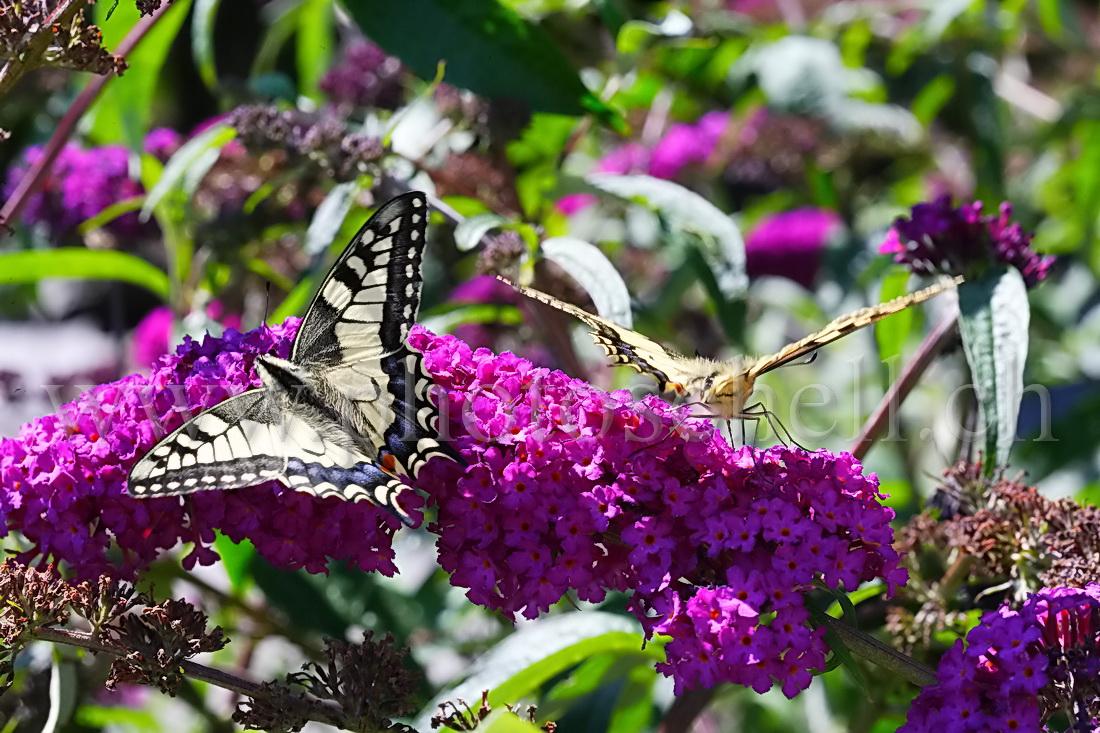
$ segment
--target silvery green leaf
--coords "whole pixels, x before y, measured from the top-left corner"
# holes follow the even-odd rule
[[[600,315],[627,328],[632,328],[632,314],[627,286],[614,266],[598,248],[590,243],[575,237],[562,236],[546,239],[541,246],[544,256],[558,265],[583,287],[591,297]]]

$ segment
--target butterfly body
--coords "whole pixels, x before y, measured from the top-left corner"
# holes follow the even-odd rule
[[[197,416],[161,440],[131,470],[127,489],[136,497],[173,496],[199,490],[240,488],[274,479],[291,488],[322,497],[337,496],[350,501],[366,500],[392,510],[404,521],[410,521],[396,499],[408,488],[399,477],[416,475],[430,458],[438,456],[462,462],[459,454],[438,435],[438,410],[431,399],[432,380],[422,366],[422,356],[405,343],[419,305],[422,255],[427,217],[426,199],[419,193],[402,195],[382,206],[357,234],[323,282],[300,325],[288,359],[261,354],[254,365],[262,386],[230,398]]]
[[[738,356],[724,362],[700,357],[687,357],[638,333],[539,291],[499,278],[525,295],[573,315],[590,327],[593,339],[605,352],[613,365],[624,365],[655,379],[663,392],[673,392],[705,407],[711,416],[727,420],[735,418],[759,419],[760,413],[745,413],[745,407],[759,376],[794,360],[811,354],[818,348],[957,285],[962,279],[941,283],[835,319],[821,330],[788,345],[776,353],[760,357]]]

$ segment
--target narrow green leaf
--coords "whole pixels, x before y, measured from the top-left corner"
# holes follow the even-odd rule
[[[815,626],[826,628],[825,639],[832,654],[849,672],[860,689],[869,700],[874,698],[862,672],[844,641],[829,622],[825,613],[813,599],[807,597],[806,601],[811,623]],[[854,619],[854,608],[851,603],[843,593],[830,590],[830,592],[845,611],[845,615]]]
[[[453,333],[458,326],[469,324],[492,324],[517,325],[523,323],[524,319],[519,309],[513,306],[483,303],[477,304],[462,305],[442,311],[434,308],[432,313],[420,317],[419,322],[426,328],[434,333]]]
[[[200,77],[207,88],[212,91],[216,90],[218,84],[214,48],[214,26],[221,0],[195,0],[195,7],[192,19],[192,52]]]
[[[701,250],[713,272],[719,288],[726,298],[739,298],[747,289],[748,279],[745,267],[745,245],[740,230],[730,217],[701,196],[678,184],[649,176],[634,175],[595,174],[585,178],[589,183],[599,189],[628,200],[636,200],[655,210],[674,227],[702,238],[704,245]]]
[[[112,250],[90,250],[79,247],[65,247],[46,250],[36,250],[0,253],[0,285],[34,283],[47,278],[106,280],[125,282],[146,288],[164,300],[168,301],[170,290],[168,277],[162,270],[131,254]]]
[[[969,280],[959,285],[960,327],[965,355],[971,371],[981,411],[984,436],[984,471],[989,476],[1000,466],[1007,465],[1012,445],[1015,439],[1018,413],[1023,390],[1023,372],[1028,350],[1028,330],[1030,311],[1026,287],[1017,269],[1007,266],[993,268],[979,278]]]
[[[145,198],[142,194],[111,204],[97,214],[81,223],[77,230],[82,236],[103,226],[117,218],[127,213],[140,210],[144,203]]]
[[[321,99],[319,84],[321,78],[331,64],[334,36],[332,26],[334,18],[333,11],[333,0],[304,0],[298,20],[296,58],[300,93],[316,101]]]
[[[541,733],[542,729],[537,725],[522,719],[516,713],[502,708],[499,712],[494,710],[485,721],[478,726],[479,730],[483,728],[489,733]]]
[[[633,326],[629,292],[623,278],[600,249],[588,242],[575,237],[563,236],[546,239],[540,246],[544,257],[554,262],[582,286],[592,299],[600,315],[628,328]]]
[[[360,181],[354,180],[338,184],[328,193],[315,212],[306,233],[304,251],[312,257],[323,255],[336,238],[361,189]]]
[[[161,72],[173,42],[190,10],[191,0],[177,0],[164,13],[127,58],[129,67],[122,76],[111,79],[89,111],[84,121],[90,124],[88,138],[98,144],[121,143],[133,150],[140,150],[149,125],[149,120],[156,106],[153,102],[158,86],[162,83]],[[103,33],[103,47],[115,48],[139,20],[133,5],[122,9],[111,22],[102,22],[112,3],[98,3],[93,7]]]
[[[146,219],[163,199],[174,190],[180,190],[189,182],[200,180],[218,158],[207,155],[208,151],[221,148],[236,136],[236,129],[220,124],[208,129],[183,144],[168,161],[160,177],[152,189],[147,193],[145,203],[142,209],[142,218]]]
[[[347,0],[346,7],[365,34],[389,53],[398,57],[423,79],[433,79],[440,62],[446,62],[446,82],[486,97],[523,100],[532,110],[580,116],[586,109],[610,125],[618,116],[586,89],[579,76],[553,38],[543,30],[495,0],[407,0],[397,3],[386,0]],[[426,33],[424,29],[436,29],[440,32]]]
[[[455,243],[459,251],[469,251],[477,247],[484,236],[492,229],[498,228],[507,223],[507,219],[497,214],[490,212],[467,217],[456,226],[454,234]]]
[[[570,613],[543,618],[518,630],[476,661],[464,682],[441,693],[423,709],[413,725],[417,730],[428,730],[431,716],[437,712],[439,703],[460,697],[467,700],[478,700],[483,690],[490,690],[489,701],[495,706],[532,694],[546,681],[591,657],[602,654],[627,654],[648,656],[655,660],[664,660],[663,645],[652,639],[643,647],[644,638],[636,624],[623,617],[594,611]]]

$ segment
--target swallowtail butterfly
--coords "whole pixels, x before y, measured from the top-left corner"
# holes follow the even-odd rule
[[[715,417],[723,419],[759,419],[763,413],[745,413],[745,405],[754,388],[755,381],[760,375],[813,352],[823,346],[956,286],[963,278],[938,284],[838,318],[822,329],[769,355],[760,357],[740,356],[728,361],[717,361],[700,357],[688,357],[665,347],[638,333],[539,291],[500,278],[523,294],[571,314],[587,324],[596,343],[603,348],[613,365],[624,365],[655,379],[663,392],[673,392],[703,403]]]
[[[140,498],[179,495],[205,489],[235,489],[274,479],[289,487],[321,497],[337,496],[349,501],[365,499],[390,510],[409,523],[397,499],[407,487],[399,477],[415,477],[426,462],[437,455],[461,462],[458,452],[442,441],[437,431],[439,413],[429,394],[433,382],[422,366],[422,356],[407,345],[406,339],[418,311],[422,283],[421,268],[428,213],[425,195],[413,191],[383,204],[359,231],[327,275],[304,316],[287,360],[267,355],[256,358],[255,367],[263,386],[230,398],[192,419],[157,443],[129,472],[129,493]]]

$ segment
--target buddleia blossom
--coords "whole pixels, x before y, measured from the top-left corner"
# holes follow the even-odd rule
[[[747,271],[751,278],[767,275],[785,277],[808,288],[812,287],[818,273],[824,252],[831,236],[842,225],[836,212],[809,207],[804,207],[796,210],[774,214],[763,219],[746,235],[745,242]]]
[[[996,261],[1019,269],[1027,287],[1033,287],[1046,278],[1054,261],[1054,256],[1040,256],[1030,247],[1033,234],[1024,231],[1018,223],[1011,222],[1012,206],[1007,202],[1002,202],[996,215],[983,215],[981,201],[955,207],[949,194],[930,202],[913,206],[910,217],[898,217],[880,248],[880,254],[894,254],[895,262],[905,265],[918,274],[941,274],[974,276]]]
[[[864,581],[884,579],[890,592],[906,579],[892,548],[891,511],[881,506],[876,483],[850,455],[788,449],[733,449],[704,421],[692,420],[653,396],[637,403],[626,390],[609,393],[506,353],[500,356],[414,327],[409,339],[439,386],[444,436],[453,440],[470,466],[435,460],[422,467],[417,484],[439,508],[430,530],[438,535],[439,562],[474,602],[509,616],[535,617],[570,592],[581,600],[600,601],[609,591],[632,592],[630,607],[648,633],[671,636],[662,670],[673,677],[679,690],[730,681],[764,691],[780,680],[785,695],[797,694],[826,663],[822,631],[809,628],[801,594],[816,582],[851,590]],[[195,543],[185,563],[212,563],[215,528],[234,540],[246,537],[274,565],[322,572],[330,554],[338,553],[362,568],[393,572],[390,532],[400,524],[380,508],[286,491],[272,483],[246,489],[140,501],[123,493],[128,468],[163,434],[197,411],[256,384],[251,362],[262,352],[287,357],[297,323],[184,344],[147,378],[133,377],[96,388],[54,414],[25,425],[19,440],[0,441],[0,514],[32,547],[22,555],[63,560],[84,576],[103,571],[112,539],[129,569],[140,567],[180,541]]]
[[[174,354],[163,358],[148,377],[134,375],[92,389],[53,413],[24,425],[18,438],[0,440],[0,515],[8,532],[19,532],[30,545],[20,558],[63,561],[80,576],[88,577],[112,570],[107,556],[112,542],[121,550],[123,572],[139,569],[182,541],[195,544],[184,560],[185,565],[210,564],[218,558],[211,548],[217,530],[234,540],[250,539],[260,554],[277,566],[323,572],[329,556],[345,557],[363,569],[394,573],[390,531],[399,525],[398,520],[377,507],[332,499],[322,500],[269,483],[240,490],[200,492],[184,497],[137,500],[125,494],[125,481],[130,468],[158,439],[198,412],[259,383],[251,367],[256,355],[272,353],[286,358],[299,321],[291,319],[282,326],[264,327],[244,334],[228,329],[224,337],[185,341]],[[333,536],[341,538],[339,546],[333,546]]]
[[[348,44],[343,50],[340,61],[325,73],[318,84],[320,89],[334,104],[355,108],[379,107],[389,109],[396,109],[402,101],[406,71],[400,60],[387,54],[375,44],[365,39],[358,39]]]
[[[1018,612],[1006,605],[983,616],[981,623],[968,633],[965,646],[960,639],[941,660],[938,672],[939,684],[925,688],[911,706],[906,724],[898,732],[917,733],[924,731],[1025,731],[1048,730],[1040,725],[1053,711],[1070,711],[1075,730],[1096,730],[1095,721],[1100,715],[1100,584],[1091,584],[1082,589],[1048,588],[1031,595]]]
[[[121,146],[108,146],[86,149],[70,143],[59,154],[40,191],[31,196],[23,213],[25,223],[43,225],[54,237],[71,233],[82,223],[115,203],[140,195],[144,190],[140,183],[130,176],[130,150]],[[3,191],[4,198],[11,198],[22,179],[43,155],[42,147],[33,146],[24,151],[24,165],[14,166],[9,172]],[[108,222],[105,228],[120,237],[135,236],[143,229],[136,212],[129,212]]]
[[[822,630],[811,630],[801,594],[816,580],[851,590],[864,581],[883,578],[891,591],[906,579],[892,548],[891,511],[880,504],[877,483],[850,455],[788,449],[733,449],[703,421],[693,420],[653,396],[637,403],[627,391],[605,392],[507,353],[499,355],[415,328],[409,342],[425,354],[425,366],[446,394],[451,433],[470,465],[466,468],[438,461],[421,471],[438,506],[438,520],[428,528],[438,535],[439,559],[455,585],[466,588],[469,600],[509,616],[537,617],[568,592],[581,600],[601,602],[609,591],[634,592],[629,606],[648,633],[670,635],[664,672],[674,678],[678,690],[730,681],[764,691],[780,680],[785,694],[797,694],[826,663]]]

